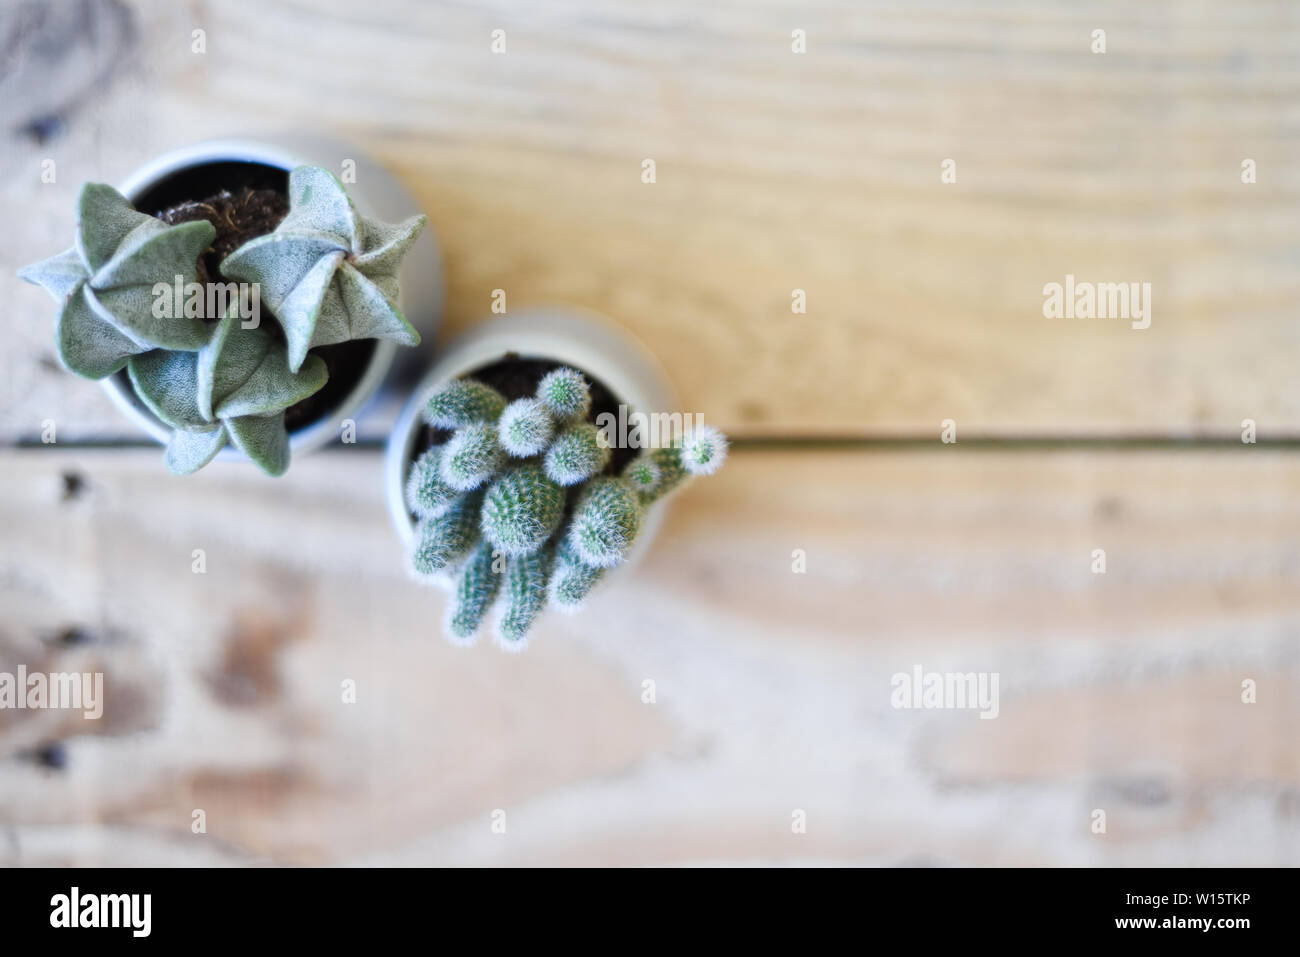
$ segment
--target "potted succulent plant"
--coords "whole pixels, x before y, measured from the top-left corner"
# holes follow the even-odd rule
[[[231,445],[270,476],[287,469],[291,448],[311,449],[339,435],[338,426],[378,389],[400,345],[417,345],[421,334],[406,317],[402,300],[414,298],[422,325],[435,319],[439,274],[424,216],[417,213],[394,225],[361,214],[341,182],[325,169],[296,163],[300,152],[237,141],[218,141],[171,153],[133,175],[122,194],[106,184],[86,184],[78,198],[76,243],[70,250],[20,271],[21,277],[45,287],[59,304],[55,347],[64,366],[81,376],[103,380],[120,407],[167,445],[165,464],[178,475],[194,472]],[[386,210],[414,211],[414,203],[387,175],[367,164],[364,176]],[[402,263],[413,248],[420,249],[416,271]],[[402,282],[415,276],[416,296],[403,295]]]
[[[444,631],[454,644],[472,644],[494,605],[496,642],[507,650],[523,650],[532,625],[546,606],[570,613],[579,609],[593,588],[647,545],[662,517],[662,499],[692,476],[713,473],[726,457],[726,438],[711,426],[665,414],[670,429],[643,428],[671,402],[671,392],[657,367],[637,344],[590,319],[557,312],[537,312],[486,323],[450,347],[413,396],[390,440],[387,465],[388,498],[395,527],[407,545],[408,569],[417,580],[441,586],[452,593]]]

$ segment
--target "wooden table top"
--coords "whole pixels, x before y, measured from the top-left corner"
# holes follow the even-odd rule
[[[1291,3],[837,3],[461,3],[102,0],[87,18],[0,11],[10,61],[0,73],[0,188],[8,225],[0,231],[0,608],[0,669],[103,670],[111,692],[99,723],[52,712],[0,712],[0,864],[281,863],[624,864],[714,862],[1175,865],[1300,863],[1300,392],[1294,371],[1300,351],[1300,11]],[[81,182],[115,181],[166,148],[219,135],[319,130],[351,142],[395,171],[425,206],[442,247],[448,297],[440,342],[484,319],[499,288],[512,308],[567,303],[599,311],[653,348],[683,399],[738,440],[723,471],[680,492],[646,561],[575,617],[547,619],[524,656],[452,648],[439,636],[443,597],[409,582],[385,512],[380,448],[373,442],[302,457],[280,481],[222,462],[184,480],[169,476],[97,387],[57,368],[48,297],[15,279],[16,267],[66,247]],[[1001,675],[1000,715],[892,709],[889,676],[918,667]],[[1045,317],[1045,285],[1149,282],[1149,320]],[[40,446],[41,422],[59,422],[59,443]],[[34,43],[38,20],[62,42]]]

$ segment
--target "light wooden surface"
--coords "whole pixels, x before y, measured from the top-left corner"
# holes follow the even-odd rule
[[[8,225],[0,231],[0,447],[39,436],[43,418],[58,422],[57,446],[0,450],[0,666],[105,671],[109,698],[102,721],[0,710],[0,864],[592,864],[729,863],[1298,865],[1300,848],[1300,455],[1236,442],[1242,418],[1256,419],[1263,440],[1300,435],[1298,289],[1300,14],[1289,2],[1043,3],[488,2],[230,2],[196,5],[141,1],[67,6],[61,43],[14,42],[0,77],[0,190]],[[646,341],[670,370],[686,405],[742,438],[790,438],[779,448],[741,441],[723,471],[682,491],[639,574],[620,576],[583,616],[547,620],[525,656],[450,648],[439,635],[443,596],[408,582],[385,512],[378,450],[353,446],[299,459],[278,482],[224,463],[182,481],[164,474],[159,450],[77,447],[133,434],[97,388],[56,369],[49,302],[12,271],[69,243],[74,193],[85,179],[115,181],[158,150],[213,135],[316,127],[351,139],[397,171],[424,202],[445,249],[448,335],[478,322],[501,287],[511,308],[562,301],[599,310]],[[891,709],[890,676],[914,668],[1000,673],[1000,717]],[[1042,318],[1042,286],[1065,277],[1153,283],[1153,325]],[[1014,439],[1079,436],[1226,439],[1213,448],[1015,446]],[[805,439],[909,436],[908,442],[819,449]],[[36,20],[16,7],[0,11],[0,34],[11,39]],[[44,768],[32,754],[58,741],[67,765]],[[55,636],[75,626],[93,640],[68,649]],[[945,418],[958,422],[958,445],[937,441]],[[1259,182],[1240,183],[1241,159],[1257,160]],[[790,313],[792,289],[807,290],[808,314]],[[942,159],[958,161],[958,183],[940,183]],[[790,53],[791,30],[807,30],[808,53]],[[1107,30],[1107,54],[1088,52],[1096,28]],[[490,53],[492,30],[506,30],[507,54]],[[971,443],[981,434],[1014,440],[1004,449]],[[1240,702],[1242,680],[1257,682],[1258,703]],[[57,182],[40,184],[43,159],[56,160]],[[1093,810],[1107,811],[1107,834],[1091,833]],[[640,182],[644,158],[657,162],[656,184]]]
[[[0,233],[0,295],[8,303],[4,432],[33,435],[51,408],[69,416],[69,436],[122,429],[88,384],[70,383],[50,367],[50,307],[39,290],[19,286],[11,268],[69,243],[75,192],[86,178],[115,181],[160,150],[217,134],[315,129],[347,137],[394,168],[419,195],[445,247],[450,332],[486,315],[493,289],[505,289],[508,307],[564,302],[600,309],[654,346],[689,405],[739,435],[932,433],[946,417],[974,433],[1234,434],[1246,416],[1267,432],[1300,434],[1300,392],[1294,385],[1300,270],[1300,116],[1300,11],[1289,1],[1126,2],[714,3],[674,0],[446,3],[247,0],[195,5],[132,1],[126,27],[106,13],[45,60],[28,50],[27,69],[7,78],[6,130],[50,113],[63,118],[65,133],[42,144],[12,133],[0,158],[0,189],[10,225]],[[1045,320],[1042,287],[1069,274],[1091,282],[1152,282],[1153,324],[1140,332],[1117,320]],[[41,160],[57,161],[57,183],[40,184]],[[808,314],[791,314],[791,291],[806,290]],[[1092,30],[1106,29],[1107,53],[1091,54]],[[941,161],[957,161],[957,183],[940,182]],[[1258,182],[1240,182],[1244,158],[1256,160]],[[792,30],[806,30],[807,54],[791,52]],[[656,160],[657,183],[640,182],[645,158]],[[191,53],[193,30],[205,30],[206,53]],[[490,52],[495,29],[505,30],[506,54]],[[106,80],[85,78],[105,58]]]
[[[6,611],[0,669],[38,660],[105,672],[107,709],[99,727],[34,728],[52,713],[0,713],[2,862],[610,863],[807,862],[994,864],[1294,864],[1300,861],[1300,784],[1296,572],[1300,565],[1300,461],[1283,452],[1002,454],[956,448],[874,454],[741,452],[717,475],[682,492],[639,574],[620,578],[581,616],[547,619],[525,655],[450,648],[438,634],[443,595],[407,582],[384,510],[375,453],[340,449],[302,460],[276,483],[220,464],[183,483],[159,473],[155,452],[29,451],[0,456],[0,523],[6,530],[0,597]],[[926,669],[1000,673],[1000,717],[891,708],[890,676],[919,664]],[[111,638],[66,657],[38,649],[40,636],[72,624]],[[47,736],[66,740],[67,768],[53,772],[13,753]],[[84,476],[84,493],[64,501],[62,473]],[[1257,681],[1258,703],[1240,703],[1242,679]],[[207,834],[189,832],[194,808],[207,811]],[[1091,551],[1106,548],[1108,572],[1093,575]],[[1107,834],[1090,833],[1094,808],[1107,811]],[[807,812],[807,834],[791,833],[793,810]],[[357,703],[341,703],[343,680],[357,681]],[[193,549],[206,550],[207,574],[192,573]],[[792,573],[792,550],[805,550],[807,573]],[[506,835],[491,832],[494,810],[506,811]],[[655,703],[642,703],[644,680],[655,681]]]

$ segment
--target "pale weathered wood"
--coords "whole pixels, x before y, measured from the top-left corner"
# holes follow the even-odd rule
[[[501,287],[511,307],[562,301],[598,309],[645,340],[674,377],[686,404],[739,435],[937,434],[940,419],[957,419],[960,434],[1232,434],[1250,416],[1266,437],[1300,431],[1293,356],[1300,184],[1295,152],[1300,33],[1289,3],[893,4],[619,3],[467,4],[262,0],[193,6],[155,1],[97,6],[91,21],[61,20],[64,44],[16,42],[0,76],[0,190],[8,224],[0,233],[0,443],[57,422],[60,446],[0,455],[0,665],[105,671],[109,695],[101,722],[50,712],[0,712],[0,864],[908,862],[972,864],[1300,864],[1299,459],[1248,445],[1215,451],[975,451],[964,445],[837,453],[738,451],[722,473],[683,492],[638,575],[624,575],[581,616],[545,622],[526,656],[452,649],[439,637],[443,597],[408,582],[384,511],[379,454],[349,447],[301,460],[278,482],[224,463],[183,481],[162,472],[159,452],[69,450],[67,440],[130,434],[95,387],[52,368],[48,301],[12,277],[16,266],[67,245],[80,182],[118,179],[153,152],[211,135],[313,129],[347,137],[397,170],[425,203],[446,250],[449,333],[474,324]],[[1041,318],[1041,287],[1065,276],[1153,283],[1153,325]],[[890,676],[914,668],[1000,674],[1000,717],[891,709]],[[42,768],[32,754],[54,741],[66,747],[65,769]],[[0,13],[0,35],[34,22],[15,7]],[[789,312],[793,288],[807,290],[808,315]],[[58,635],[75,626],[96,640],[69,646]],[[1257,161],[1259,183],[1240,183],[1242,159]],[[958,183],[941,184],[939,163],[956,159]],[[808,54],[790,53],[794,28],[807,30]],[[1107,30],[1107,54],[1087,52],[1096,28]],[[506,30],[507,54],[490,53],[491,30]],[[1089,831],[1093,809],[1107,811],[1107,835]],[[207,835],[190,833],[193,809],[207,812]],[[807,811],[808,833],[791,834],[793,810]],[[358,704],[340,703],[345,679],[357,681]],[[639,181],[644,158],[657,161],[657,183]],[[490,832],[493,810],[507,811],[507,834]],[[57,181],[40,183],[42,160],[56,160]],[[1258,703],[1241,703],[1244,679],[1257,682]]]
[[[862,453],[738,452],[718,475],[697,482],[675,498],[662,535],[635,574],[624,574],[580,616],[544,622],[526,655],[450,648],[438,634],[443,596],[407,581],[383,508],[379,455],[352,448],[301,458],[280,481],[220,463],[186,480],[166,476],[155,453],[46,449],[0,454],[1,671],[20,661],[102,662],[111,692],[102,729],[74,720],[49,733],[66,740],[68,767],[51,772],[15,752],[40,740],[28,716],[0,715],[0,863],[545,863],[816,862],[1004,864],[1295,864],[1300,862],[1300,775],[1294,737],[1300,713],[1299,603],[1293,586],[1300,563],[1300,459],[1251,447],[1219,452],[986,452],[936,444],[932,450]],[[925,669],[1000,673],[1000,715],[892,709],[889,678],[918,664]],[[71,624],[114,637],[61,660],[39,637]],[[64,473],[82,476],[85,490],[64,501]],[[207,811],[208,834],[189,833],[192,809]],[[340,681],[357,681],[358,704],[341,704]],[[1240,703],[1244,678],[1258,682],[1258,704]],[[1090,833],[1090,813],[1107,811],[1107,835]],[[790,833],[794,809],[808,812],[808,834]],[[493,810],[507,811],[507,834],[490,832]],[[193,549],[205,549],[207,574],[192,573]],[[1092,573],[1095,548],[1106,549],[1107,573]],[[807,573],[791,571],[794,549],[805,551]],[[643,681],[655,681],[655,704],[642,703]]]
[[[130,432],[92,387],[50,369],[50,305],[12,277],[13,267],[68,243],[74,193],[84,179],[116,179],[158,150],[211,135],[315,129],[346,136],[397,169],[422,199],[446,248],[449,331],[466,328],[487,313],[492,289],[505,289],[510,308],[563,301],[601,310],[648,342],[676,379],[685,403],[737,434],[934,433],[944,417],[976,432],[1231,434],[1250,416],[1266,434],[1300,431],[1300,392],[1294,385],[1300,183],[1296,154],[1300,32],[1288,0],[1167,3],[766,3],[671,0],[495,4],[250,0],[196,6],[152,0],[128,5],[134,30],[123,33],[108,16],[58,60],[0,77],[8,140],[0,158],[6,227],[0,234],[0,296],[5,300],[0,436],[37,434],[41,418],[58,417],[68,437]],[[1152,282],[1153,323],[1142,332],[1121,321],[1043,319],[1041,287],[1070,273],[1084,280]],[[14,131],[52,113],[65,132],[42,143]],[[57,184],[40,184],[41,160],[57,160]],[[940,161],[957,160],[957,183],[940,183]],[[807,54],[791,53],[791,30],[807,30]],[[807,291],[808,314],[790,313],[794,288]],[[1090,53],[1092,30],[1107,30],[1107,53]],[[1258,183],[1240,182],[1244,158],[1258,163]],[[654,186],[639,179],[644,158],[658,163]],[[505,30],[507,53],[490,52],[492,30]],[[191,52],[196,29],[205,31],[206,53]]]

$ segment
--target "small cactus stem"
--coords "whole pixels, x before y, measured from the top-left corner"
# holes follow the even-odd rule
[[[416,526],[409,559],[410,571],[419,579],[433,583],[467,554],[479,538],[478,519],[483,493],[472,493],[459,497],[441,516],[421,519]]]
[[[423,420],[432,427],[446,429],[456,429],[476,423],[489,423],[497,420],[506,406],[506,401],[503,395],[491,387],[472,379],[456,379],[445,384],[428,399],[422,414]]]
[[[659,482],[650,490],[638,490],[638,497],[641,505],[647,505],[660,499],[679,486],[692,475],[682,465],[680,448],[665,447],[652,450],[644,456],[659,470]]]
[[[630,484],[619,478],[598,478],[589,483],[578,498],[568,530],[567,541],[584,564],[608,569],[625,560],[639,530],[642,510],[637,493]]]
[[[725,435],[715,427],[702,424],[688,429],[682,437],[680,458],[683,468],[695,475],[711,475],[721,467],[727,455],[728,445]]]
[[[537,399],[546,406],[561,424],[584,420],[590,411],[591,403],[590,387],[582,374],[571,368],[554,369],[540,380],[536,394]]]
[[[488,488],[482,509],[481,528],[486,539],[505,555],[512,557],[533,553],[543,546],[563,517],[565,498],[563,489],[547,477],[539,464],[529,462],[509,469],[497,478]]]
[[[555,425],[552,414],[542,402],[534,398],[521,398],[507,405],[498,422],[499,442],[509,455],[518,458],[526,458],[540,453],[545,450],[553,438]]]
[[[527,634],[536,618],[546,604],[548,579],[552,556],[551,548],[547,546],[532,554],[508,559],[502,585],[502,593],[498,602],[500,610],[496,632],[498,646],[513,652],[523,651],[527,644]]]
[[[583,422],[568,428],[556,437],[545,457],[545,472],[551,480],[564,487],[576,485],[600,473],[609,461],[611,453],[600,430],[591,423]]]
[[[652,457],[648,455],[644,455],[629,463],[624,469],[622,476],[641,496],[654,492],[661,482],[661,470]]]
[[[468,645],[473,643],[481,624],[499,589],[503,575],[494,570],[494,551],[488,542],[482,541],[475,547],[460,572],[448,613],[446,632],[453,644]]]
[[[405,500],[410,511],[420,518],[435,518],[443,514],[462,497],[463,493],[444,482],[440,473],[442,446],[434,446],[425,451],[412,465],[405,489]]]
[[[495,426],[478,423],[465,426],[455,432],[442,448],[438,472],[443,482],[455,489],[462,491],[470,491],[480,487],[496,473],[504,463],[505,455],[498,442]]]
[[[549,606],[566,613],[573,613],[580,610],[589,594],[605,575],[606,569],[585,564],[567,542],[562,540],[557,547],[548,585]]]

